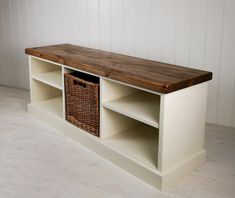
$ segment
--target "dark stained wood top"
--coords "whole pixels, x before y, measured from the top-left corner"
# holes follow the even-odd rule
[[[29,48],[25,50],[26,54],[38,57],[55,62],[59,63],[81,70],[112,79],[127,83],[133,85],[162,93],[168,93],[201,83],[212,79],[212,73],[207,71],[200,70],[153,61],[109,52],[67,44],[62,44],[60,45],[47,46],[43,47]]]

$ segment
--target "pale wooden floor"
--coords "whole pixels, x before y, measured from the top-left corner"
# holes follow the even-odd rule
[[[138,198],[171,197],[171,198],[188,197],[202,198],[207,197],[220,198],[235,197],[235,129],[210,125],[207,126],[206,139],[206,147],[208,150],[208,158],[207,163],[164,193],[157,190],[148,185],[92,152],[81,145],[66,137],[61,133],[53,129],[29,115],[26,111],[26,104],[29,100],[29,93],[26,91],[4,87],[0,87],[0,194],[0,198],[75,198],[88,197],[101,198],[105,197],[110,198],[121,198],[119,197]]]

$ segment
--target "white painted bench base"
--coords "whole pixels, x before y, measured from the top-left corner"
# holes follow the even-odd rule
[[[153,186],[163,190],[175,183],[181,178],[189,174],[199,166],[204,163],[206,156],[206,152],[203,148],[204,144],[205,120],[208,82],[206,82],[167,94],[158,93],[100,77],[100,112],[101,116],[100,121],[100,138],[91,135],[74,126],[65,120],[65,97],[63,82],[63,74],[76,69],[34,57],[29,56],[30,69],[31,102],[28,106],[28,112],[75,140],[134,175]],[[132,131],[128,132],[131,127]]]

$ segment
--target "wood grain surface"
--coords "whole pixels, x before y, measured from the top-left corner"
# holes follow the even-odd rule
[[[200,70],[153,61],[104,51],[68,44],[62,44],[58,45],[46,46],[42,47],[28,48],[25,50],[26,54],[63,64],[74,68],[109,78],[154,91],[162,93],[168,93],[201,83],[212,79],[212,73],[207,71]]]

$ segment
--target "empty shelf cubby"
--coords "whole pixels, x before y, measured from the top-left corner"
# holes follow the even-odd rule
[[[46,62],[36,58],[31,57],[31,72],[32,78],[47,84],[54,87],[62,90],[62,69],[60,65],[49,62]]]
[[[63,118],[63,106],[62,91],[59,89],[58,89],[46,84],[34,79],[32,79],[31,82],[31,102],[34,106],[39,108],[57,117],[62,118]]]
[[[106,108],[124,115],[144,123],[156,128],[160,127],[159,126],[159,118],[160,100],[160,96],[149,92],[131,87],[108,80],[102,80],[102,89],[101,87],[102,92],[101,97],[102,95],[102,106]]]
[[[107,144],[114,149],[126,155],[131,159],[136,160],[152,168],[157,168],[158,152],[158,129],[155,128],[138,121],[115,112],[108,109],[102,108],[102,117],[103,121],[102,130],[102,137]]]

